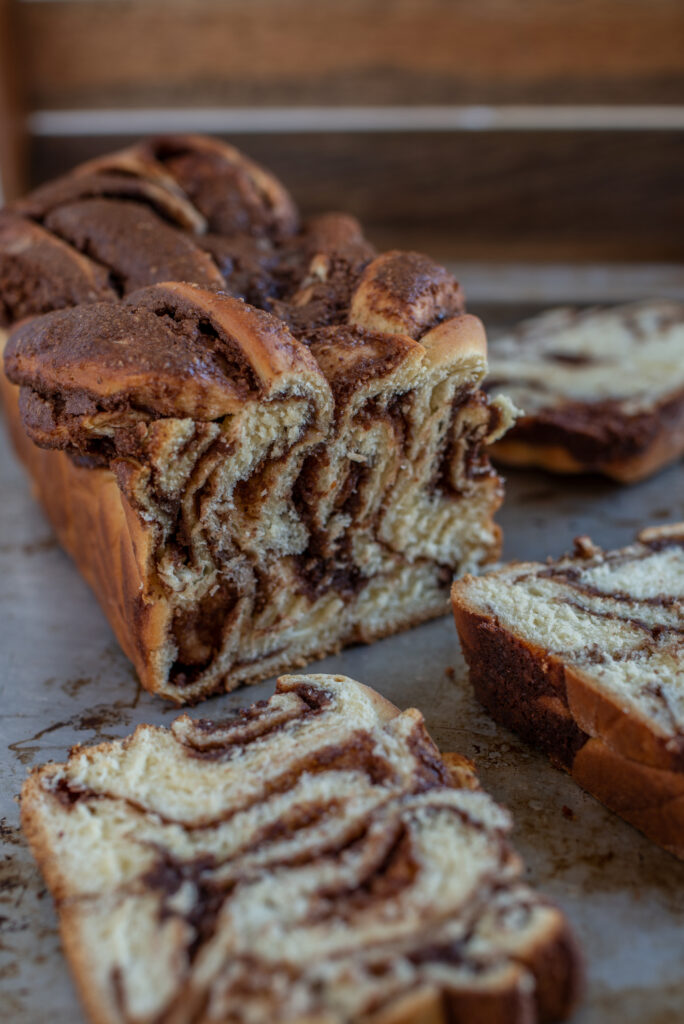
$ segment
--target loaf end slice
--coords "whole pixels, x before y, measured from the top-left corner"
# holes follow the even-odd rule
[[[574,553],[549,563],[514,563],[478,578],[468,576],[453,585],[452,601],[456,624],[477,697],[496,721],[516,731],[528,742],[546,752],[555,764],[566,769],[583,787],[657,843],[681,858],[684,852],[684,523],[642,529],[635,543],[615,551],[603,551],[586,537],[576,539]]]
[[[523,881],[523,865],[508,843],[510,816],[480,790],[471,765],[457,754],[441,758],[417,710],[401,712],[369,688],[340,676],[309,675],[281,677],[274,696],[216,722],[180,716],[169,729],[143,725],[125,740],[72,750],[67,763],[36,768],[22,790],[22,825],[56,902],[65,950],[89,1016],[98,1024],[146,1021],[328,1024],[478,1021],[525,1024],[565,1018],[576,1002],[581,982],[581,961],[564,916]]]
[[[556,309],[519,324],[514,332],[491,341],[489,388],[503,388],[523,411],[515,426],[496,446],[495,455],[503,463],[520,466],[533,466],[560,473],[599,473],[626,484],[646,478],[684,453],[684,304],[660,299],[637,302],[611,308],[582,310]]]

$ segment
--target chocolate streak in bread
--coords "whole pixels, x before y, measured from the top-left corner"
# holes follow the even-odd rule
[[[479,387],[486,369],[486,342],[480,322],[463,312],[463,297],[453,277],[422,254],[395,252],[377,256],[353,218],[331,213],[298,227],[296,212],[282,186],[230,147],[207,140],[178,138],[152,143],[92,162],[0,214],[0,294],[5,321],[18,323],[6,350],[6,408],[13,436],[62,542],[94,588],[145,687],[181,703],[329,654],[347,642],[372,640],[443,612],[452,574],[474,568],[497,556],[500,532],[491,518],[502,497],[501,482],[489,465],[485,449],[512,421],[509,405],[488,401]]]
[[[644,478],[684,453],[684,375],[681,370],[684,351],[684,307],[679,303],[657,299],[600,310],[558,309],[521,323],[512,335],[495,340],[491,347],[491,375],[487,388],[503,387],[524,412],[508,435],[497,444],[495,455],[507,464],[532,465],[562,473],[597,472],[627,484]]]
[[[614,552],[603,552],[585,538],[578,539],[575,555],[551,564],[515,563],[478,581],[467,577],[453,585],[452,597],[455,618],[476,695],[495,720],[519,733],[527,742],[539,748],[598,799],[678,857],[684,857],[684,706],[681,681],[684,652],[684,525],[643,530],[636,544]]]
[[[274,696],[217,723],[182,716],[167,729],[141,725],[127,740],[72,751],[68,762],[35,770],[22,794],[22,822],[57,904],[65,948],[88,1013],[99,1024],[121,1024],[142,1020],[234,1024],[318,1021],[328,1024],[502,1021],[512,1024],[534,1024],[566,1017],[578,997],[581,969],[576,947],[562,914],[523,881],[523,864],[508,844],[510,817],[481,791],[471,768],[457,754],[442,760],[417,710],[399,711],[370,689],[340,676],[282,677]]]

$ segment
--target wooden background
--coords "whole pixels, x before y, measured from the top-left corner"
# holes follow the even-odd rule
[[[425,248],[444,260],[616,262],[684,262],[684,3],[680,0],[218,0],[0,0],[0,118],[3,183],[6,197],[67,168],[79,160],[159,130],[214,128],[280,174],[306,212],[338,207],[361,215],[378,244]]]

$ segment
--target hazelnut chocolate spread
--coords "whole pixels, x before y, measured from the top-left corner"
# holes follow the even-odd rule
[[[427,990],[460,1021],[496,1003],[513,1024],[541,1024],[567,1014],[579,995],[580,961],[564,916],[524,882],[522,862],[509,845],[510,818],[479,787],[471,769],[448,770],[416,709],[400,712],[374,692],[343,676],[282,677],[274,696],[220,723],[181,717],[168,729],[141,725],[127,740],[73,750],[67,763],[34,771],[22,794],[23,824],[41,865],[51,864],[48,876],[70,941],[65,945],[79,982],[89,973],[88,1006],[115,1005],[124,1024],[141,1019],[141,990],[148,1020],[196,1021],[198,1005],[205,1020],[254,1024],[321,1019],[337,1024],[378,1020]],[[136,955],[117,936],[144,936]],[[148,985],[153,958],[155,985]]]
[[[308,337],[311,350],[329,382],[334,393],[338,410],[351,398],[354,392],[375,377],[392,373],[415,347],[408,338],[390,337],[383,333],[362,328],[345,326],[341,327],[323,327],[312,332]]]
[[[362,640],[367,641],[443,612],[448,577],[495,558],[501,535],[491,519],[503,495],[485,447],[511,423],[510,410],[480,392],[487,354],[481,324],[464,313],[461,288],[445,269],[419,253],[375,253],[354,217],[330,212],[300,224],[294,205],[281,183],[231,147],[209,139],[173,136],[97,159],[28,197],[0,216],[0,311],[15,327],[5,349],[5,375],[20,388],[18,407],[30,445],[14,433],[62,539],[96,589],[145,685],[183,703]],[[84,522],[72,525],[61,509],[75,473],[91,500],[67,508]],[[97,521],[111,553],[93,565],[83,542]],[[36,447],[59,450],[69,469],[38,453]]]

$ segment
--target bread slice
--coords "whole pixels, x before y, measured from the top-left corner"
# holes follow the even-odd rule
[[[476,695],[495,719],[544,751],[598,799],[678,857],[684,857],[684,523],[643,529],[633,545],[606,553],[586,538],[576,540],[574,554],[548,563],[514,563],[478,578],[469,576],[455,583],[452,590],[454,615]]]
[[[508,845],[509,815],[480,790],[471,765],[457,754],[441,759],[417,710],[401,712],[369,688],[342,676],[307,675],[281,677],[274,696],[217,723],[180,716],[169,729],[142,725],[127,739],[72,751],[67,762],[36,768],[22,788],[22,825],[57,903],[64,946],[89,1016],[97,1024],[151,1021],[235,1024],[353,1024],[447,1023],[529,1024],[566,1017],[577,999],[581,971],[577,950],[562,914],[524,883],[522,862]]]
[[[522,323],[513,333],[490,341],[490,388],[502,387],[524,414],[509,433],[496,446],[495,455],[503,463],[520,466],[534,466],[560,473],[597,472],[629,484],[652,474],[684,453],[684,304],[665,300],[649,300],[612,308],[587,310],[557,309]]]
[[[482,323],[463,312],[463,296],[454,278],[426,256],[396,251],[377,256],[352,217],[329,213],[300,226],[292,203],[281,184],[231,147],[204,138],[161,139],[87,164],[0,213],[0,319],[14,329],[5,351],[4,403],[14,442],[61,541],[92,586],[145,687],[181,704],[324,657],[347,643],[373,640],[445,612],[452,575],[483,565],[497,557],[501,533],[492,518],[502,499],[502,483],[487,459],[487,446],[511,424],[511,404],[488,400],[481,388],[487,365]]]

